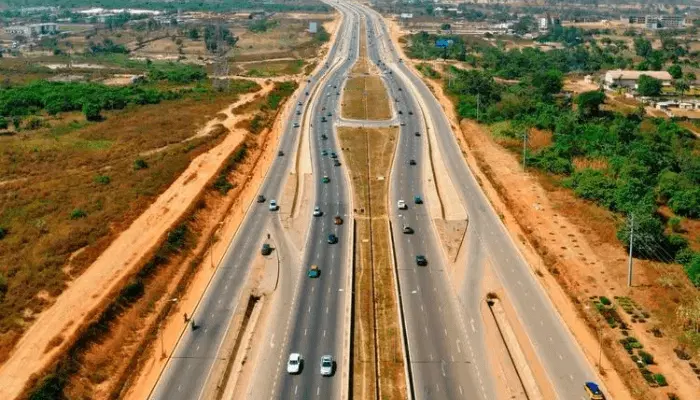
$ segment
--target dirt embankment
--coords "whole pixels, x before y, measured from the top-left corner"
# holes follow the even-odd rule
[[[194,200],[200,197],[207,186],[231,153],[238,148],[245,138],[246,133],[232,128],[239,117],[222,120],[216,119],[231,131],[218,146],[196,158],[182,175],[126,230],[116,239],[88,270],[78,278],[58,297],[53,305],[42,313],[20,341],[11,356],[0,371],[0,392],[3,398],[15,398],[22,390],[32,375],[44,370],[71,345],[85,326],[115,295],[140,266],[151,257],[168,232],[193,210]],[[242,104],[271,89],[270,84],[261,93],[242,96],[236,104]],[[96,377],[96,381],[103,381],[103,377]]]
[[[352,393],[354,398],[406,398],[404,366],[397,309],[398,301],[395,295],[395,285],[388,224],[388,179],[399,131],[395,128],[370,129],[362,128],[340,128],[338,132],[353,186],[356,229],[354,274],[355,278],[355,293],[364,293],[355,297],[355,307],[353,327],[353,382]]]

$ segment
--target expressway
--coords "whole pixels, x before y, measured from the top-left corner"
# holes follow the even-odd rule
[[[197,328],[185,330],[150,396],[151,399],[178,399],[189,400],[209,397],[208,391],[219,377],[211,374],[213,370],[221,370],[229,360],[220,352],[238,304],[242,301],[243,288],[249,274],[251,263],[259,252],[265,233],[274,232],[276,238],[284,240],[278,213],[269,211],[267,204],[251,203],[244,219],[191,318],[195,321]],[[289,121],[286,125],[277,149],[284,155],[277,158],[272,164],[259,191],[266,199],[279,199],[286,178],[290,169],[301,131]],[[329,71],[327,65],[309,80],[307,87],[297,91],[298,96],[289,100],[301,105],[296,108],[302,115],[306,110],[309,96],[321,78]],[[329,190],[324,190],[321,201],[328,207],[326,216],[345,211],[346,204],[338,198],[331,198]],[[337,188],[343,189],[342,176],[325,165],[321,172],[329,175]],[[333,60],[343,46],[343,35],[338,35],[329,52],[327,60]],[[321,226],[314,231],[329,230],[327,217],[324,221],[315,221]],[[283,248],[293,247],[286,243],[276,247]],[[343,250],[337,250],[334,256],[340,261],[338,253]],[[319,241],[314,241],[312,246],[317,246]],[[290,205],[280,204],[281,209]],[[299,265],[292,262],[290,267]]]
[[[318,207],[323,215],[311,217],[310,225],[302,255],[301,268],[295,273],[293,297],[274,307],[276,317],[270,320],[269,329],[265,332],[263,353],[256,359],[253,377],[247,390],[247,398],[275,399],[340,398],[348,383],[341,378],[350,374],[345,363],[349,356],[344,337],[350,328],[347,324],[345,310],[351,300],[347,274],[352,267],[350,260],[352,248],[352,216],[349,179],[341,161],[342,156],[334,126],[340,114],[342,84],[348,72],[357,59],[359,51],[359,33],[358,14],[341,5],[337,8],[344,14],[338,35],[341,50],[327,59],[333,62],[326,77],[323,78],[309,105],[309,143],[301,143],[309,146],[313,173],[314,207]],[[285,364],[290,353],[299,353],[304,361],[301,373],[292,375],[286,373]],[[322,377],[319,371],[320,357],[327,354],[332,355],[335,361],[334,376]],[[305,275],[312,264],[318,266],[321,272],[319,278],[310,278]],[[333,245],[327,242],[329,234],[337,235],[339,241]],[[334,223],[336,215],[344,220],[339,226]],[[336,165],[331,153],[336,153],[340,165]],[[280,284],[287,287],[292,285],[281,278]],[[323,177],[328,177],[330,181],[323,183]]]
[[[418,102],[427,118],[429,133],[435,136],[446,166],[469,217],[468,236],[470,243],[479,244],[469,248],[470,252],[467,256],[467,275],[458,292],[462,315],[476,319],[473,314],[478,312],[478,291],[482,262],[487,259],[492,265],[519,317],[558,397],[562,399],[578,399],[584,397],[583,382],[590,380],[599,380],[573,337],[520,253],[505,227],[485,196],[466,163],[443,110],[428,88],[412,70],[403,64],[394,47],[381,16],[374,11],[362,6],[362,10],[375,27],[375,37],[379,38],[381,59],[393,70],[392,74]],[[472,333],[467,332],[467,338],[473,338],[477,348],[482,347],[479,332],[472,326]],[[420,395],[421,387],[415,386],[416,395]],[[409,196],[410,192],[397,193],[403,196]],[[395,191],[406,190],[405,185]]]
[[[426,124],[416,98],[393,70],[385,64],[377,40],[369,40],[368,45],[369,58],[382,68],[384,80],[397,108],[403,112],[400,116],[402,124],[391,177],[390,196],[391,221],[397,258],[398,274],[404,312],[414,396],[419,399],[444,398],[448,399],[471,398],[489,399],[495,397],[485,357],[476,358],[472,345],[467,337],[454,292],[450,284],[441,247],[432,221],[423,187],[425,170],[423,163],[429,163],[426,128]],[[367,20],[370,25],[367,30],[378,38],[379,28],[375,20],[368,15]],[[415,258],[418,254],[425,256],[428,262],[427,267],[417,266]],[[404,200],[407,205],[407,210],[399,210],[396,205],[399,200]],[[425,203],[415,205],[414,196],[419,196]],[[414,233],[403,234],[404,225],[410,227]],[[414,160],[416,165],[410,165],[410,160]]]

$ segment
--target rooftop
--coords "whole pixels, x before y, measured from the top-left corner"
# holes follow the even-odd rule
[[[606,80],[610,79],[615,80],[638,80],[641,75],[645,75],[661,80],[672,80],[671,74],[666,71],[647,71],[625,70],[611,70],[606,73]]]

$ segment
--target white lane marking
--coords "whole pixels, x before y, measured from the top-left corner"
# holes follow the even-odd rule
[[[307,329],[304,329],[304,336],[308,335],[307,334]]]
[[[294,394],[296,395],[298,390],[298,385],[295,386]]]
[[[475,322],[473,318],[469,320],[471,321],[470,322],[471,328],[474,334],[475,332],[476,334],[475,323]]]

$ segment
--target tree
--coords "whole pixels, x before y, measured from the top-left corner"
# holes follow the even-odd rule
[[[0,116],[0,129],[7,129],[9,125],[9,124],[6,118]]]
[[[687,72],[686,74],[685,72],[685,80],[689,81],[691,82],[696,80],[697,78],[695,73],[691,72]]]
[[[582,93],[576,98],[575,102],[578,108],[578,111],[580,115],[588,117],[589,116],[593,116],[598,114],[600,106],[604,103],[605,99],[605,94],[601,91],[588,91]]]
[[[198,40],[200,36],[199,31],[197,28],[191,28],[188,32],[188,38],[192,40]]]
[[[662,82],[655,78],[651,77],[647,75],[641,75],[638,81],[637,86],[637,92],[642,96],[657,96],[660,94],[662,86]]]
[[[100,113],[101,111],[101,106],[94,102],[87,102],[83,104],[82,111],[88,121],[98,121],[102,118]]]
[[[667,70],[674,80],[675,79],[679,79],[683,77],[683,72],[681,66],[677,64],[672,64]]]
[[[652,51],[652,46],[651,42],[647,39],[643,37],[636,37],[634,40],[634,46],[636,55],[644,57],[648,57]]]
[[[451,25],[449,23],[446,23],[442,24],[440,29],[444,31],[450,31],[451,29]]]
[[[553,95],[559,93],[563,87],[563,74],[559,71],[555,69],[551,69],[547,71],[539,71],[534,73],[532,77],[532,85],[539,93],[544,98],[548,98]]]
[[[634,237],[633,252],[635,256],[648,259],[658,259],[667,246],[667,239],[664,235],[664,227],[661,221],[655,215],[641,211],[643,212],[634,212]],[[629,248],[630,238],[631,218],[627,218],[626,222],[617,230],[617,237],[628,250]]]
[[[680,93],[680,96],[684,96],[682,95],[691,88],[689,84],[686,80],[682,79],[674,81],[674,87],[677,92]]]

